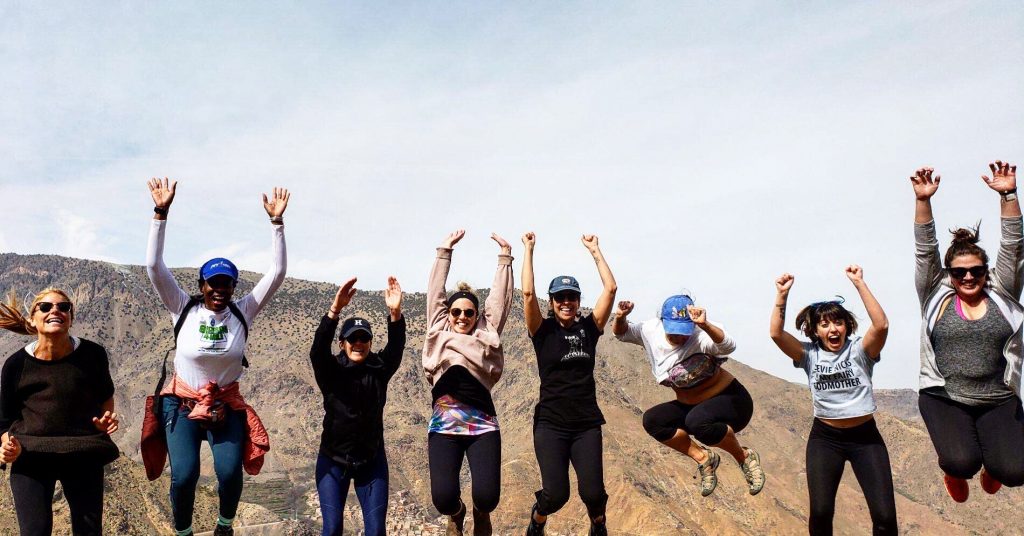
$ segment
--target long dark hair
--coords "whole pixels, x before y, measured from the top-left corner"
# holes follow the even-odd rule
[[[805,307],[797,314],[794,327],[817,344],[821,342],[817,334],[816,327],[821,320],[827,320],[844,323],[847,328],[847,336],[854,334],[857,328],[857,321],[853,314],[843,307],[842,303],[838,301],[825,302],[812,304]]]

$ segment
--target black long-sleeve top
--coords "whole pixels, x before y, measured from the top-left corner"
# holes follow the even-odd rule
[[[372,352],[360,363],[351,362],[343,352],[335,357],[331,350],[339,320],[323,316],[315,334],[310,355],[316,381],[323,395],[325,413],[319,453],[345,465],[362,465],[373,459],[383,445],[383,411],[386,401],[388,383],[399,367],[402,359],[406,338],[406,326],[404,316],[395,321],[388,321],[388,341],[382,352]]]

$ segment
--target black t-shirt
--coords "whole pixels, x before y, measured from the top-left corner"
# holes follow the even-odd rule
[[[448,368],[436,382],[431,391],[432,397],[432,405],[440,398],[445,395],[449,395],[461,403],[468,405],[492,416],[496,416],[496,411],[490,391],[464,367],[455,365]]]
[[[41,360],[30,355],[22,348],[7,359],[0,374],[0,433],[9,432],[19,438],[26,453],[35,452],[99,454],[105,461],[117,456],[117,449],[106,433],[97,431],[91,418],[103,416],[102,405],[114,395],[114,387],[110,374],[107,354],[103,347],[91,341],[81,339],[79,346],[64,358],[56,360]]]
[[[535,421],[574,431],[585,430],[606,423],[597,403],[594,371],[597,342],[602,333],[596,325],[591,314],[577,321],[567,329],[562,327],[555,318],[545,318],[531,339],[537,355],[540,380],[540,398],[535,410]]]

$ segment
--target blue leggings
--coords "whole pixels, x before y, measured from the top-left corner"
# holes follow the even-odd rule
[[[388,504],[389,472],[386,454],[382,446],[377,455],[365,465],[354,470],[350,470],[323,454],[318,455],[315,476],[323,522],[323,536],[341,536],[343,532],[343,514],[351,480],[355,482],[355,490],[362,510],[365,534],[369,536],[385,536],[385,522]]]
[[[242,463],[243,447],[246,435],[244,413],[236,411],[230,411],[222,428],[212,431],[203,429],[198,422],[188,418],[189,409],[181,405],[180,398],[168,395],[162,397],[162,411],[171,469],[170,501],[176,530],[185,530],[191,527],[195,500],[195,490],[200,474],[200,445],[204,439],[208,442],[213,453],[214,467],[218,482],[219,514],[226,519],[233,519],[237,511],[243,484]]]

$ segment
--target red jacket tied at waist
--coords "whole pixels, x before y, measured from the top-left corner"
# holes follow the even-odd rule
[[[164,395],[173,395],[185,401],[194,401],[194,406],[188,416],[191,420],[211,420],[211,412],[216,402],[221,402],[233,410],[245,413],[246,438],[243,447],[243,468],[249,475],[258,475],[264,462],[264,456],[270,449],[268,432],[253,408],[246,403],[239,390],[238,381],[221,388],[214,381],[197,391],[175,377],[159,394]],[[148,478],[154,480],[159,477],[163,470],[167,455],[167,449],[163,426],[152,407],[157,402],[151,397],[147,401],[147,405],[140,448]]]

